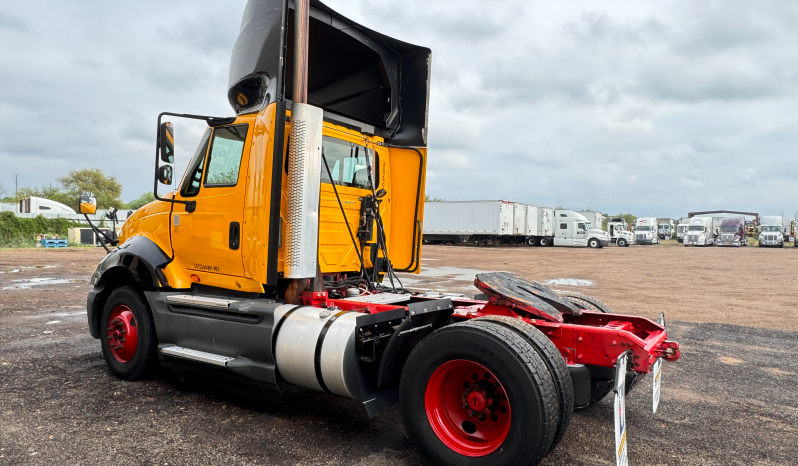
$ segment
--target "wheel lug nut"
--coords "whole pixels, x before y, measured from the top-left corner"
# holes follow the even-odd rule
[[[476,380],[480,377],[475,373],[471,375],[472,380]]]
[[[489,380],[491,376],[490,377],[490,373],[486,372],[484,374],[484,379]]]
[[[496,421],[498,420],[498,416],[495,414],[491,414],[490,419],[491,417],[491,421]]]

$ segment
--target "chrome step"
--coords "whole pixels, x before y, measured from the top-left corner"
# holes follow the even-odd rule
[[[217,309],[227,309],[232,304],[238,302],[237,300],[192,295],[184,294],[179,295],[170,295],[166,297],[166,302],[185,305],[196,307],[201,307]]]
[[[404,301],[410,298],[410,295],[406,294],[388,293],[379,293],[377,294],[363,295],[341,299],[344,301],[375,304],[387,304]]]
[[[172,346],[161,349],[161,353],[168,355],[221,366],[226,366],[228,362],[232,361],[235,357],[229,357],[206,352],[185,348],[178,346]]]

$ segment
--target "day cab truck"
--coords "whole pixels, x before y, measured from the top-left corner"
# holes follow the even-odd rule
[[[658,244],[661,242],[658,234],[658,223],[657,218],[651,217],[639,217],[636,221],[634,229],[635,239],[635,244]]]
[[[715,241],[717,246],[747,246],[748,244],[746,233],[745,219],[742,217],[730,217],[728,218],[723,218],[720,228],[720,232]]]
[[[712,217],[692,217],[689,222],[687,235],[685,237],[683,242],[685,246],[693,245],[694,246],[705,246],[714,244],[714,236],[712,231],[713,219]]]
[[[660,219],[658,227],[658,235],[660,239],[671,239],[673,236],[675,230],[673,220],[671,219]]]
[[[620,247],[628,247],[629,245],[634,243],[634,233],[629,230],[629,226],[624,218],[620,217],[612,218],[608,221],[607,230],[611,243],[615,244]]]
[[[683,217],[679,219],[676,228],[676,232],[677,242],[682,243],[683,242],[688,230],[690,217]]]
[[[783,229],[783,220],[782,216],[760,216],[759,239],[759,247],[778,247],[783,248],[785,243],[785,235]]]
[[[97,339],[110,373],[122,380],[139,380],[160,366],[183,382],[204,384],[281,403],[287,386],[349,398],[372,418],[398,402],[405,431],[426,463],[437,465],[537,465],[565,437],[574,409],[593,405],[612,392],[619,404],[643,376],[653,372],[655,408],[663,362],[679,359],[678,343],[668,340],[664,320],[617,314],[595,299],[577,293],[559,292],[507,271],[477,274],[475,284],[488,299],[456,298],[405,289],[397,272],[419,273],[422,253],[431,50],[394,39],[357,23],[317,1],[251,0],[246,6],[232,57],[227,96],[235,115],[218,117],[165,113],[158,116],[155,162],[155,201],[137,210],[125,223],[117,247],[102,259],[92,276],[87,302],[88,331]],[[175,178],[174,164],[185,119],[208,124],[182,179]],[[556,220],[588,244],[592,230],[584,218],[565,211]],[[625,452],[627,424],[622,411],[616,413],[616,434]],[[80,211],[91,212],[88,192]]]

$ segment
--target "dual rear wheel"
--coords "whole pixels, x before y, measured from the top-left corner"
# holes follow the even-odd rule
[[[552,342],[531,325],[500,318],[485,318],[449,325],[433,333],[414,348],[405,364],[400,387],[400,404],[405,427],[422,456],[432,464],[453,465],[536,465],[561,439],[568,426],[573,408],[573,387],[564,360]]]

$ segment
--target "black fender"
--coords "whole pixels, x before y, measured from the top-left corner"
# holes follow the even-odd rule
[[[95,338],[100,338],[99,323],[104,305],[107,298],[113,290],[121,286],[134,286],[143,291],[161,289],[169,286],[166,278],[161,269],[171,261],[170,257],[151,240],[143,236],[134,236],[104,257],[97,267],[91,278],[92,289],[88,292],[87,303],[87,315],[90,333]]]

